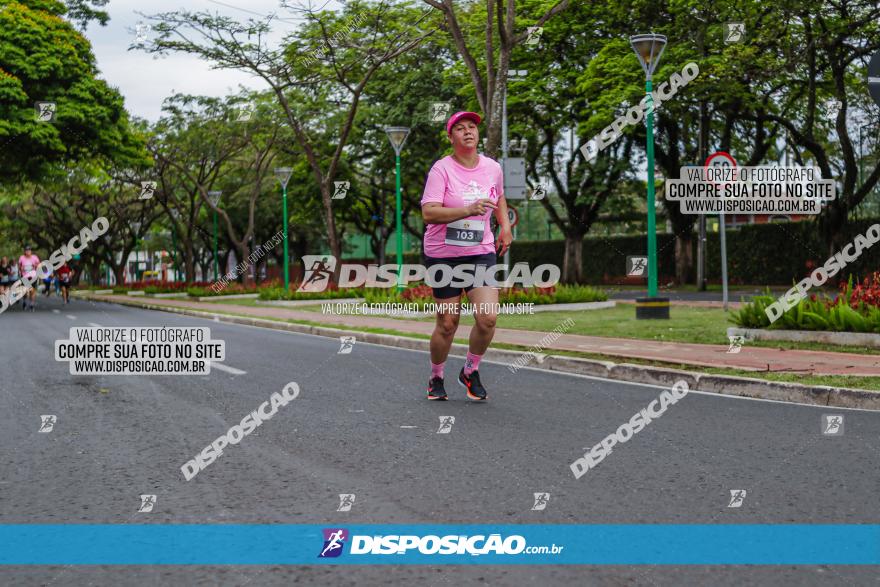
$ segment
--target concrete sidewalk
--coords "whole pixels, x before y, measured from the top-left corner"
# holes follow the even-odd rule
[[[564,334],[540,352],[549,353],[560,350],[707,367],[729,368],[749,371],[784,372],[814,375],[880,376],[880,355],[779,349],[743,346],[739,353],[728,353],[728,345],[715,345],[648,341],[643,340]],[[433,330],[433,322],[366,316],[343,316],[276,307],[255,307],[216,303],[207,303],[170,299],[142,298],[114,295],[94,295],[89,298],[109,302],[124,302],[128,304],[176,307],[211,312],[231,313],[252,317],[292,320],[305,320],[331,326],[358,328],[368,327],[388,329],[406,333],[430,335]],[[494,341],[527,347],[539,345],[548,332],[518,330],[497,328]],[[456,339],[467,339],[471,328],[463,323],[457,332]]]

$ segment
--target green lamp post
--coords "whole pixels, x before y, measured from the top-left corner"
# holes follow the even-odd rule
[[[292,168],[288,167],[281,167],[274,170],[275,174],[282,186],[283,212],[283,244],[284,266],[284,286],[285,290],[289,290],[289,268],[288,229],[287,193],[286,188],[292,173]]]
[[[402,230],[402,210],[401,187],[400,158],[400,153],[403,145],[410,131],[409,127],[396,126],[394,127],[387,127],[385,130],[395,152],[396,176],[396,256],[398,268],[398,283],[397,287],[398,291],[402,291],[405,287],[402,278],[402,251],[403,247]]]
[[[213,254],[214,262],[214,281],[218,281],[218,271],[219,267],[218,252],[218,218],[217,209],[222,193],[221,189],[216,191],[209,191],[207,194],[209,201],[213,208],[213,226],[214,248]]]
[[[666,36],[652,33],[635,35],[629,39],[646,75],[645,89],[647,97],[646,125],[647,129],[646,151],[647,155],[647,201],[648,297],[638,299],[636,305],[636,315],[637,319],[669,318],[669,299],[657,297],[658,285],[655,198],[653,116],[652,75],[656,68],[667,42]]]

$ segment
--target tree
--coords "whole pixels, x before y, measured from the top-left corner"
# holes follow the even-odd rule
[[[89,42],[64,18],[66,6],[54,0],[27,0],[4,4],[0,10],[0,146],[0,181],[7,182],[38,179],[50,171],[52,165],[97,156],[137,158],[140,147],[130,134],[127,117],[120,94],[100,79]],[[37,102],[55,103],[55,112],[51,122],[39,122],[35,108]],[[82,21],[97,17],[98,13],[86,14],[86,2],[74,2],[74,16]]]
[[[515,55],[517,67],[529,72],[524,80],[513,82],[508,99],[511,134],[528,139],[529,148],[525,152],[528,176],[532,184],[548,184],[564,208],[558,213],[549,197],[540,201],[550,219],[562,232],[565,239],[562,278],[567,284],[583,281],[583,240],[606,207],[612,207],[619,211],[632,204],[628,185],[623,181],[631,174],[634,139],[630,136],[601,152],[595,162],[586,161],[580,153],[581,148],[606,125],[613,105],[603,102],[605,66],[609,56],[601,51],[609,43],[605,35],[597,35],[607,16],[602,6],[578,4],[568,8],[564,18],[555,18],[546,23],[539,45],[522,47]]]
[[[378,263],[384,263],[387,244],[395,235],[396,190],[395,181],[394,153],[385,131],[384,126],[406,126],[411,129],[401,153],[402,228],[417,239],[422,239],[420,203],[426,176],[432,164],[450,149],[445,130],[445,121],[433,121],[431,115],[431,105],[438,102],[454,103],[473,99],[469,86],[462,88],[450,77],[446,68],[456,57],[445,38],[435,35],[379,70],[366,88],[353,133],[347,158],[357,193],[346,217],[358,229],[369,236],[371,250]],[[464,98],[456,97],[456,90],[464,94]]]
[[[342,257],[342,245],[332,205],[333,184],[351,132],[361,97],[368,82],[381,67],[417,45],[432,32],[418,34],[412,23],[419,24],[423,19],[405,5],[383,1],[371,3],[358,1],[346,5],[342,12],[307,12],[304,27],[286,38],[282,48],[269,48],[265,40],[274,16],[260,21],[252,19],[244,24],[223,16],[182,11],[151,16],[158,37],[152,44],[139,46],[153,53],[177,51],[200,56],[219,68],[247,71],[265,81],[276,98],[321,190],[324,219],[331,251],[334,256]]]
[[[246,148],[246,140],[233,124],[235,109],[231,104],[215,98],[176,95],[167,100],[163,108],[167,114],[156,124],[150,148],[156,160],[155,168],[159,179],[158,200],[167,213],[166,221],[173,226],[182,244],[186,278],[189,282],[194,280],[196,259],[195,238],[203,218],[211,207],[207,193],[219,186],[224,172],[230,169],[228,164]],[[228,223],[228,214],[220,211]],[[212,242],[208,249],[213,251]]]
[[[513,49],[529,37],[528,30],[516,23],[517,13],[514,0],[487,0],[485,10],[477,3],[467,3],[457,8],[453,0],[422,0],[442,14],[455,47],[465,64],[481,111],[484,115],[487,142],[484,152],[491,157],[497,158],[501,140],[504,87],[506,87]],[[570,0],[558,0],[534,21],[533,27],[542,27],[550,18],[566,9]],[[463,17],[469,25],[484,20],[482,42],[468,37],[463,30],[462,23]],[[540,14],[544,2],[530,2],[530,14]],[[480,71],[484,67],[485,75]]]

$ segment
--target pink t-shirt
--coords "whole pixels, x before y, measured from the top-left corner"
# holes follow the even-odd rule
[[[18,260],[18,263],[22,272],[21,277],[32,277],[36,275],[36,269],[40,262],[39,257],[32,253],[30,256],[21,255]]]
[[[464,167],[451,156],[447,156],[437,161],[429,172],[422,198],[421,204],[436,202],[445,207],[464,207],[479,199],[489,199],[495,204],[503,193],[503,174],[500,164],[491,158],[479,154],[478,165],[472,169]],[[490,229],[490,218],[494,211],[489,209],[481,216],[474,216],[447,224],[426,224],[424,239],[424,252],[427,257],[446,258],[495,253],[494,236]]]

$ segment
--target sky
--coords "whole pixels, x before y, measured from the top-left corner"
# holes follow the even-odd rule
[[[123,94],[127,110],[135,116],[153,121],[160,117],[163,100],[175,92],[211,96],[221,96],[236,93],[240,85],[254,89],[266,89],[265,83],[245,73],[232,70],[212,70],[209,63],[185,54],[175,54],[156,58],[141,51],[127,49],[135,42],[137,23],[149,23],[139,12],[147,15],[184,9],[191,11],[210,11],[245,21],[250,17],[260,19],[255,13],[266,15],[272,13],[289,20],[277,23],[279,27],[270,38],[277,42],[286,31],[283,27],[295,27],[297,16],[280,7],[278,0],[141,0],[111,0],[105,8],[111,19],[104,28],[92,21],[85,33],[93,47],[101,77]],[[325,5],[330,9],[338,6],[339,2],[324,0],[312,0],[313,8],[318,9]],[[152,33],[147,29],[148,38]]]

